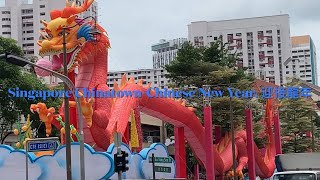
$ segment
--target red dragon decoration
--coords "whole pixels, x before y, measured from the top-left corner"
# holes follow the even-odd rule
[[[126,97],[113,99],[109,98],[95,98],[89,99],[82,97],[81,102],[82,112],[88,126],[84,129],[85,143],[95,147],[96,150],[105,151],[112,142],[112,133],[116,130],[124,134],[127,128],[130,116],[132,110],[139,111],[167,122],[177,127],[184,127],[184,133],[186,139],[200,163],[205,166],[206,156],[205,146],[209,146],[209,144],[205,144],[205,137],[204,128],[195,114],[192,107],[186,107],[184,101],[165,98],[149,98],[145,93],[151,85],[143,86],[142,80],[135,84],[133,77],[129,80],[124,76],[119,86],[116,82],[114,85],[114,90],[138,91],[143,92],[142,98]],[[62,28],[69,26],[75,26],[74,28],[68,29],[66,38],[68,71],[71,72],[78,66],[79,70],[76,79],[75,86],[79,89],[94,89],[97,91],[110,91],[106,84],[107,80],[108,50],[110,46],[109,40],[104,29],[98,25],[96,26],[103,34],[99,41],[95,42],[90,32],[95,26],[95,23],[90,22],[79,23],[82,19],[78,19],[76,15],[86,10],[90,7],[94,0],[85,0],[81,7],[76,7],[75,4],[70,5],[67,0],[67,5],[62,11],[58,10],[51,11],[51,22],[43,22],[45,29],[41,32],[43,39],[38,42],[41,56],[53,56],[52,62],[48,60],[39,60],[38,63],[62,74],[63,70],[62,49],[63,49]],[[263,157],[257,146],[255,146],[256,170],[258,175],[265,178],[270,177],[273,173],[275,168],[274,159],[275,154],[274,149],[273,135],[271,130],[272,108],[268,100],[267,107],[266,125],[269,142],[265,155]],[[218,145],[214,145],[213,151],[215,163],[216,174],[223,174],[231,169],[232,165],[232,152],[230,135],[227,134]],[[237,174],[241,174],[242,169],[246,166],[248,159],[246,152],[246,132],[243,130],[236,132],[236,151],[238,162]],[[61,128],[60,123],[53,118],[53,109],[46,110],[45,104],[31,104],[32,111],[38,110],[41,120],[46,123],[46,127],[50,128],[48,123],[51,123],[58,128]],[[60,108],[60,115],[63,119],[63,112]],[[71,106],[74,106],[74,102],[71,102]],[[47,134],[51,134],[48,129]],[[152,91],[153,96],[156,93]]]

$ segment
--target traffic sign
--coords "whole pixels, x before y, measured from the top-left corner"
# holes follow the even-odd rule
[[[154,169],[155,171],[156,172],[171,173],[171,167],[157,166],[156,165]]]
[[[29,142],[28,151],[30,152],[45,151],[49,151],[56,150],[58,147],[58,143],[55,141],[49,141],[45,142]]]
[[[172,158],[166,157],[154,157],[154,162],[157,163],[172,163],[172,161],[173,163]],[[149,157],[149,163],[152,163],[152,157]]]
[[[56,137],[52,137],[54,138],[42,138],[32,139],[27,141],[27,151],[30,152],[45,151],[49,151],[56,150],[59,146],[59,142],[58,144],[59,139]]]

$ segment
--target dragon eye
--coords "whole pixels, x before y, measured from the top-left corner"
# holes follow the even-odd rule
[[[47,36],[50,41],[53,37],[53,35],[52,34],[48,34]]]
[[[58,36],[63,36],[63,31],[62,31],[60,32],[59,32]],[[65,36],[67,36],[69,33],[70,32],[65,32]]]

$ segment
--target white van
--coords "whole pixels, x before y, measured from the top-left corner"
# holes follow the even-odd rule
[[[320,180],[320,171],[286,171],[284,172],[280,172],[276,173],[272,176],[271,180]]]

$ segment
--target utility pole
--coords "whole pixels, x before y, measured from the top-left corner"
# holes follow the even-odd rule
[[[314,125],[312,113],[311,111],[311,134],[312,138],[311,136],[312,140],[312,152],[315,152],[315,144],[314,129]]]
[[[236,167],[236,163],[235,148],[235,135],[234,130],[235,132],[234,126],[233,113],[232,98],[231,96],[230,98],[230,116],[231,128],[232,138],[231,136],[232,140],[232,151],[233,165],[234,179],[237,180]]]

